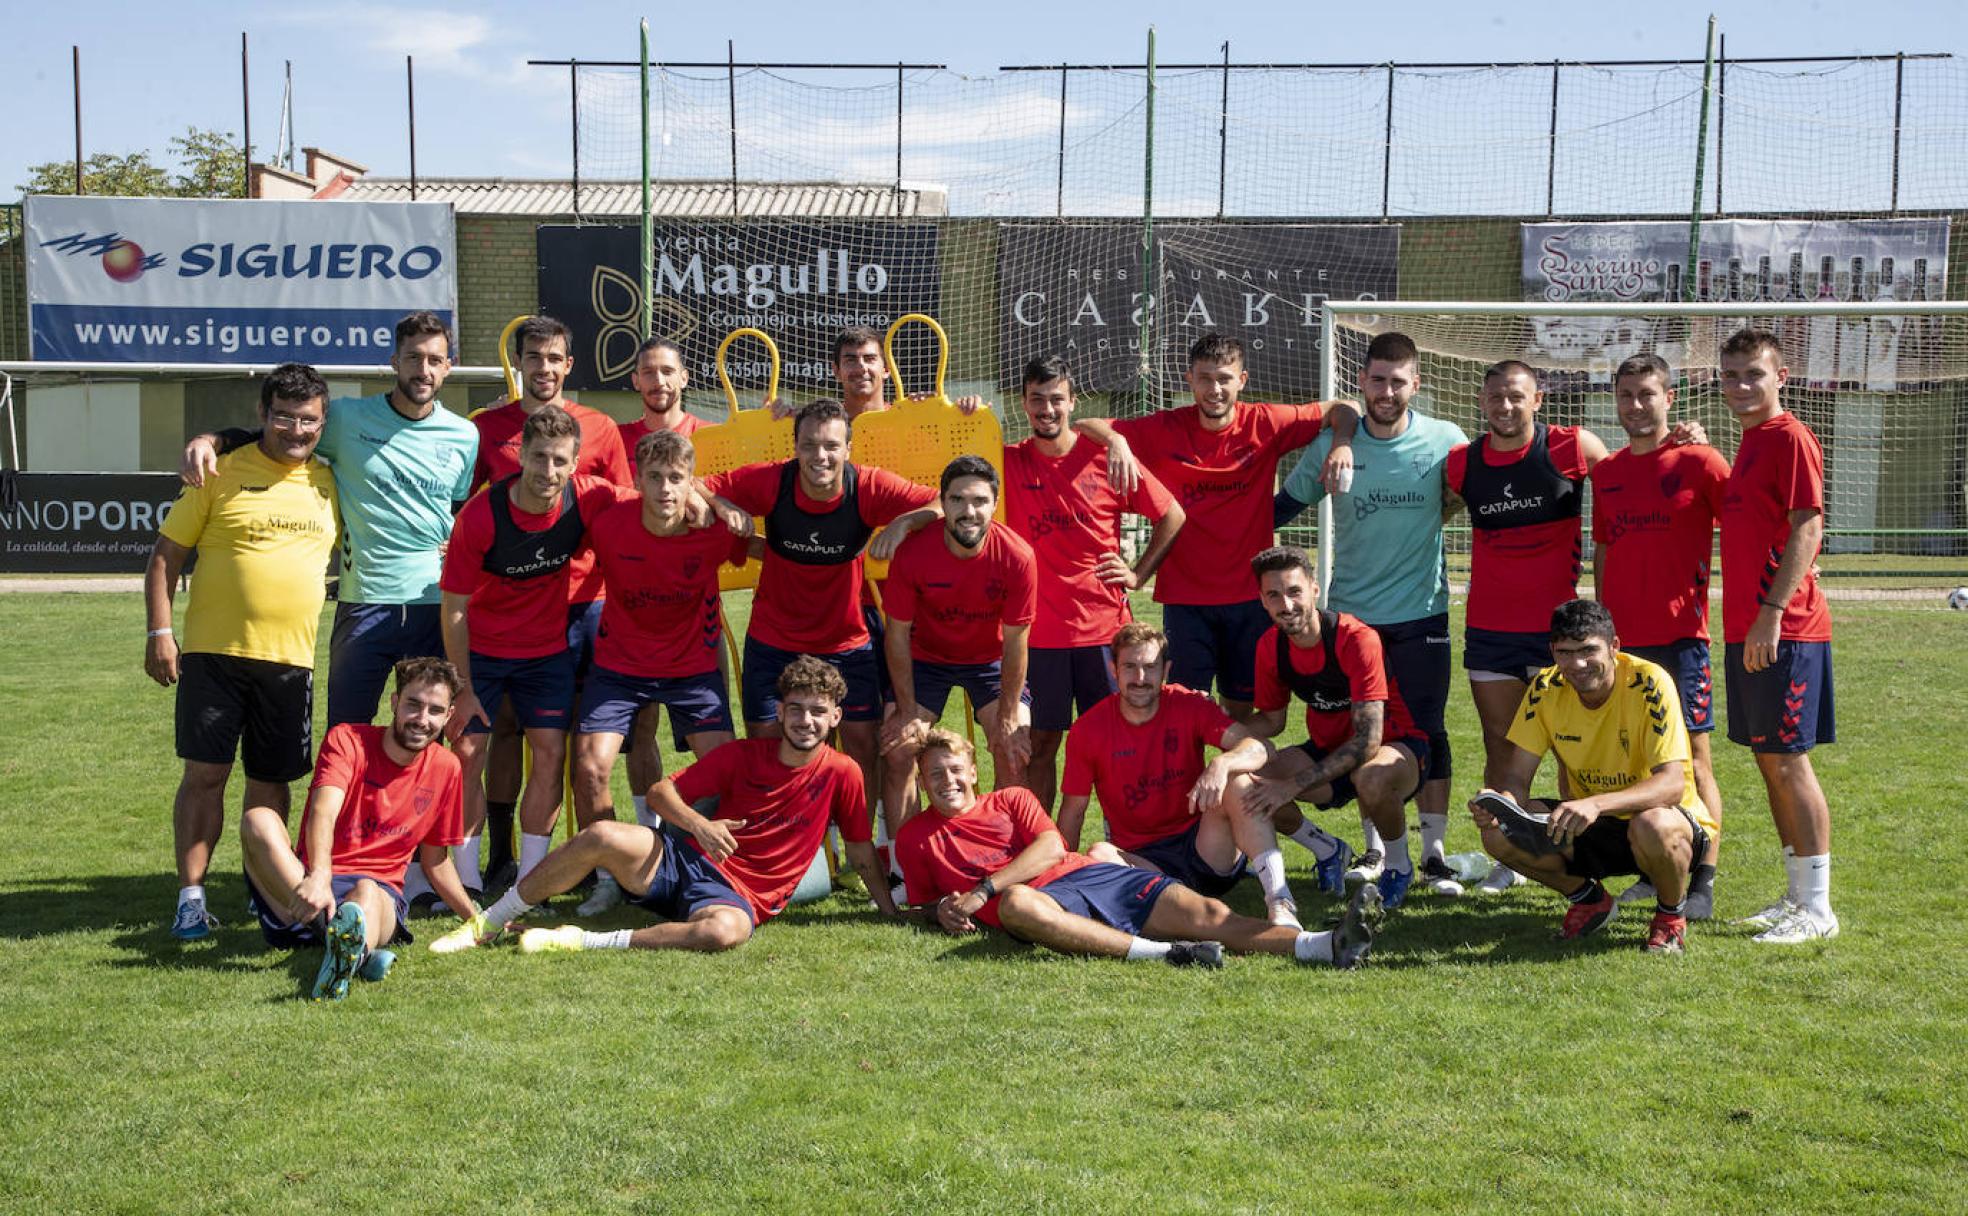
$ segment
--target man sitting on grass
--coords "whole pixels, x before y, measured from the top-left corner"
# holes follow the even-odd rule
[[[1027,788],[1005,788],[979,799],[973,746],[952,731],[929,730],[918,754],[919,781],[934,811],[912,817],[899,832],[895,847],[909,893],[919,902],[934,901],[936,921],[950,934],[970,933],[980,922],[1064,953],[1219,968],[1225,951],[1290,955],[1300,962],[1352,969],[1369,953],[1380,905],[1378,889],[1368,883],[1356,890],[1337,929],[1314,933],[1245,917],[1162,874],[1068,851],[1059,830]],[[1095,853],[1118,857],[1112,846],[1101,844]]]
[[[744,944],[756,928],[782,911],[821,847],[829,822],[839,827],[847,856],[883,913],[896,913],[873,846],[860,768],[824,742],[841,718],[847,683],[832,665],[802,654],[780,670],[777,685],[777,733],[725,743],[694,764],[651,787],[648,806],[664,820],[661,831],[610,819],[595,821],[546,857],[490,907],[432,945],[435,953],[451,953],[490,943],[532,908],[575,887],[592,870],[612,874],[630,901],[665,918],[665,922],[633,931],[587,932],[576,925],[526,930],[518,940],[522,952],[636,948],[723,951]],[[714,799],[709,817],[692,808]]]
[[[1661,667],[1621,652],[1610,612],[1598,602],[1574,599],[1552,611],[1549,646],[1556,664],[1539,671],[1529,684],[1507,734],[1511,749],[1499,769],[1500,789],[1485,789],[1470,805],[1485,848],[1498,862],[1565,895],[1570,904],[1559,935],[1567,941],[1597,932],[1613,918],[1618,906],[1599,880],[1614,875],[1641,874],[1656,887],[1657,907],[1644,947],[1651,953],[1680,953],[1684,947],[1688,882],[1718,828],[1696,790],[1688,739],[1673,680]],[[1528,788],[1547,749],[1556,753],[1565,790],[1563,800],[1528,799]]]
[[[240,835],[250,900],[269,945],[285,949],[324,944],[324,958],[311,993],[314,1000],[343,998],[353,976],[380,981],[395,960],[385,945],[405,940],[403,879],[414,852],[433,888],[454,908],[472,907],[447,850],[463,840],[461,765],[438,741],[462,684],[451,664],[433,657],[397,662],[389,726],[345,723],[332,727],[323,741],[302,823],[298,850],[289,839],[285,818],[273,808],[254,806],[242,816]]]

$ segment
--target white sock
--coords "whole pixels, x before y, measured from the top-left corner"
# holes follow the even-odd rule
[[[581,948],[585,950],[614,949],[629,949],[632,930],[627,929],[602,932],[583,931]]]
[[[1376,827],[1368,817],[1362,815],[1361,820],[1363,831],[1363,851],[1374,851],[1379,850],[1384,853],[1384,843]]]
[[[661,821],[659,817],[649,810],[646,796],[637,795],[632,797],[636,821],[640,825],[653,830],[659,830]]]
[[[1286,880],[1282,852],[1274,846],[1251,859],[1250,868],[1255,872],[1267,901],[1281,899],[1288,901],[1292,899]]]
[[[522,831],[520,841],[520,855],[518,865],[518,873],[520,880],[528,875],[552,849],[552,834],[537,835]]]
[[[1294,957],[1301,962],[1323,961],[1329,962],[1334,959],[1333,933],[1329,931],[1302,931],[1297,935],[1294,945]]]
[[[518,886],[516,882],[489,907],[483,909],[482,914],[489,924],[503,925],[521,917],[532,907],[518,894]]]
[[[1410,834],[1404,831],[1402,835],[1386,843],[1384,851],[1387,867],[1396,872],[1405,873],[1412,872],[1413,864],[1409,850]]]
[[[203,902],[205,898],[205,887],[201,884],[191,884],[181,888],[178,900],[180,904],[192,901]]]
[[[1139,937],[1131,937],[1126,957],[1126,961],[1145,961],[1160,960],[1170,953],[1171,947],[1168,943],[1154,941]]]
[[[1423,843],[1423,860],[1431,858],[1446,861],[1445,838],[1449,820],[1447,814],[1432,814],[1424,813],[1419,815],[1419,819]]]
[[[1787,860],[1792,898],[1814,917],[1823,922],[1834,918],[1829,899],[1830,883],[1830,855],[1826,854],[1793,857]]]
[[[1322,862],[1329,859],[1338,849],[1340,844],[1338,838],[1316,825],[1309,817],[1303,819],[1299,828],[1289,834],[1290,838],[1309,850],[1317,860]]]
[[[454,849],[454,861],[463,885],[469,889],[482,890],[484,882],[480,867],[479,853],[482,836],[474,833]]]
[[[403,891],[406,902],[415,899],[424,894],[434,892],[431,887],[420,863],[413,861],[407,866],[403,887]]]

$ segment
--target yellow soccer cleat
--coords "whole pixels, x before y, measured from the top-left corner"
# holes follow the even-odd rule
[[[578,925],[566,925],[553,928],[531,928],[520,934],[519,947],[522,953],[531,954],[578,951],[582,949],[584,932]]]
[[[479,913],[464,921],[455,929],[434,940],[429,947],[432,953],[441,955],[456,953],[495,942],[506,934],[505,925],[494,925]]]

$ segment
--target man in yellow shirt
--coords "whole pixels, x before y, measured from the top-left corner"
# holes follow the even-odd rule
[[[1599,880],[1615,875],[1640,873],[1654,884],[1659,902],[1644,947],[1652,953],[1679,953],[1685,945],[1688,880],[1719,828],[1696,790],[1688,738],[1672,677],[1652,663],[1621,652],[1610,612],[1596,601],[1573,600],[1552,611],[1549,643],[1555,664],[1540,671],[1527,688],[1507,735],[1511,753],[1498,770],[1499,789],[1486,789],[1469,804],[1485,848],[1497,861],[1565,895],[1570,905],[1559,936],[1569,940],[1597,932],[1612,919],[1618,907]],[[1530,799],[1527,791],[1546,751],[1557,754],[1562,799]]]
[[[312,683],[317,627],[325,599],[325,576],[337,535],[337,502],[330,470],[312,458],[325,420],[328,387],[313,367],[289,363],[276,368],[261,385],[262,436],[257,444],[228,453],[202,486],[184,489],[163,522],[144,577],[149,630],[144,670],[162,686],[176,685],[176,749],[185,766],[174,804],[174,837],[181,890],[171,932],[182,941],[204,938],[215,924],[207,909],[203,883],[223,826],[223,795],[237,749],[244,758],[244,810],[266,807],[287,818],[290,782],[312,771]],[[181,648],[172,628],[174,592],[184,563],[194,548],[200,556],[192,576]]]

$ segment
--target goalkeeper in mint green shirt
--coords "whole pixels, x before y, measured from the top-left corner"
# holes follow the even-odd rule
[[[1417,804],[1423,839],[1420,878],[1439,895],[1458,895],[1462,890],[1444,858],[1451,752],[1443,721],[1451,669],[1443,523],[1461,504],[1445,486],[1444,466],[1448,451],[1469,441],[1459,426],[1409,409],[1420,386],[1415,345],[1407,336],[1390,331],[1370,343],[1359,381],[1366,413],[1353,445],[1353,480],[1349,490],[1334,496],[1334,570],[1326,604],[1371,625],[1381,637],[1386,663],[1419,729],[1429,735],[1430,764]],[[1325,495],[1319,476],[1331,441],[1323,432],[1306,449],[1274,501],[1274,526],[1282,527]],[[1377,879],[1382,857],[1376,830],[1363,818],[1367,847],[1348,873],[1365,881]]]

